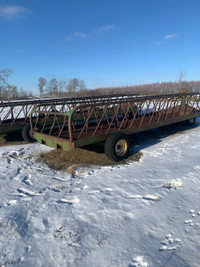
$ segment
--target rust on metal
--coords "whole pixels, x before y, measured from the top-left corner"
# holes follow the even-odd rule
[[[31,113],[30,121],[33,133],[35,137],[40,143],[44,143],[53,147],[62,147],[65,151],[75,147],[79,147],[94,143],[105,141],[108,135],[115,132],[122,132],[127,134],[131,134],[166,125],[195,118],[200,116],[200,94],[196,93],[190,94],[180,94],[153,96],[147,96],[139,97],[134,96],[121,98],[119,97],[110,97],[103,101],[96,100],[85,102],[80,102],[68,108],[64,108],[65,104],[64,102],[61,107],[53,105],[41,105],[35,106]]]
[[[59,112],[63,113],[71,110],[78,105],[83,104],[88,104],[100,102],[107,102],[111,99],[117,99],[130,98],[136,94],[113,94],[115,95],[97,96],[93,96],[89,98],[85,97],[67,98],[55,98],[31,100],[17,101],[5,101],[0,103],[0,133],[2,133],[16,130],[21,129],[29,122],[30,113],[33,109],[35,105],[40,105],[40,111],[51,112]]]

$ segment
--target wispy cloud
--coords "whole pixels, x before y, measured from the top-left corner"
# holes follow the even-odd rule
[[[75,39],[82,38],[82,39],[85,38],[89,37],[89,35],[85,33],[81,32],[74,32],[74,33],[70,35],[65,38],[65,41],[71,41]]]
[[[104,25],[106,26],[98,27],[96,28],[95,31],[101,33],[109,32],[117,29],[118,28],[114,25]]]
[[[85,33],[81,32],[76,32],[72,34],[72,37],[82,38],[86,38],[89,36]]]
[[[176,38],[178,35],[176,34],[167,34],[169,35],[165,35],[163,38],[164,40],[168,40]]]
[[[175,34],[170,34],[163,36],[161,40],[153,42],[155,45],[162,45],[171,40],[176,38],[177,36],[178,38],[178,34],[173,33]]]
[[[93,31],[89,34],[87,34],[83,32],[75,32],[64,38],[65,41],[73,41],[77,39],[82,39],[94,36],[98,34],[103,34],[117,29],[118,28],[114,25],[103,25],[105,26],[94,28]]]
[[[20,18],[20,17],[25,15],[29,10],[29,9],[23,7],[18,5],[1,5],[0,8],[0,17],[7,19],[15,19]]]

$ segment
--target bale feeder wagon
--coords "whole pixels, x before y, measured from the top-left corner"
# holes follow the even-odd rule
[[[29,122],[30,113],[35,105],[40,105],[42,111],[44,105],[44,110],[46,110],[46,105],[51,107],[51,111],[52,109],[58,110],[60,106],[62,107],[64,103],[70,107],[70,109],[81,103],[86,104],[93,103],[93,102],[97,103],[103,101],[110,100],[111,96],[114,100],[116,98],[121,99],[133,96],[133,94],[125,95],[127,94],[114,94],[116,95],[94,96],[90,97],[89,99],[86,97],[68,98],[70,97],[54,98],[32,99],[28,100],[6,101],[0,102],[0,134],[2,134],[22,130],[22,135],[25,140],[30,142],[32,138],[28,133],[30,129]]]
[[[107,157],[115,161],[120,161],[128,156],[130,149],[130,143],[128,135],[163,126],[184,121],[188,124],[194,124],[196,117],[200,117],[200,93],[192,93],[188,94],[177,94],[150,96],[145,96],[109,97],[105,99],[82,102],[77,100],[75,103],[64,103],[56,108],[55,105],[36,105],[31,112],[30,121],[31,132],[36,140],[41,143],[57,149],[62,148],[65,152],[77,147],[82,147],[91,144],[104,142],[104,146]]]

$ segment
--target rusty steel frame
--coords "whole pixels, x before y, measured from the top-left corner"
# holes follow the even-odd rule
[[[0,102],[0,133],[4,133],[21,129],[29,122],[29,117],[31,111],[35,105],[40,105],[40,110],[43,111],[47,109],[52,110],[51,106],[55,108],[55,110],[62,112],[68,111],[72,109],[79,104],[85,104],[110,101],[111,98],[116,99],[114,98],[122,99],[131,97],[136,94],[115,94],[113,95],[98,96],[94,96],[87,98],[88,97],[66,98],[42,99],[32,100],[4,102]]]
[[[108,135],[115,132],[121,132],[127,134],[131,134],[166,125],[195,118],[200,116],[200,93],[192,93],[190,94],[180,94],[153,96],[137,97],[133,96],[129,98],[111,98],[107,101],[100,101],[88,103],[79,103],[69,110],[61,108],[60,110],[56,110],[50,105],[44,106],[42,111],[40,105],[37,106],[32,110],[30,120],[32,131],[36,139],[41,143],[57,148],[61,148],[64,150],[69,150],[75,147],[79,147],[94,143],[105,141]]]

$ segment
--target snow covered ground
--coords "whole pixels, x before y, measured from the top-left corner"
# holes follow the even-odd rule
[[[95,167],[91,166],[78,169],[75,176],[71,176],[69,173],[52,170],[47,166],[36,161],[38,154],[50,150],[47,146],[36,144],[0,147],[0,266],[49,266],[105,267],[112,266],[129,267],[164,266],[173,267],[200,266],[200,130],[200,118],[195,128],[189,128],[183,132],[166,136],[158,140],[149,139],[144,142],[142,148],[143,156],[139,162],[134,162],[128,165],[123,165],[104,167]]]

